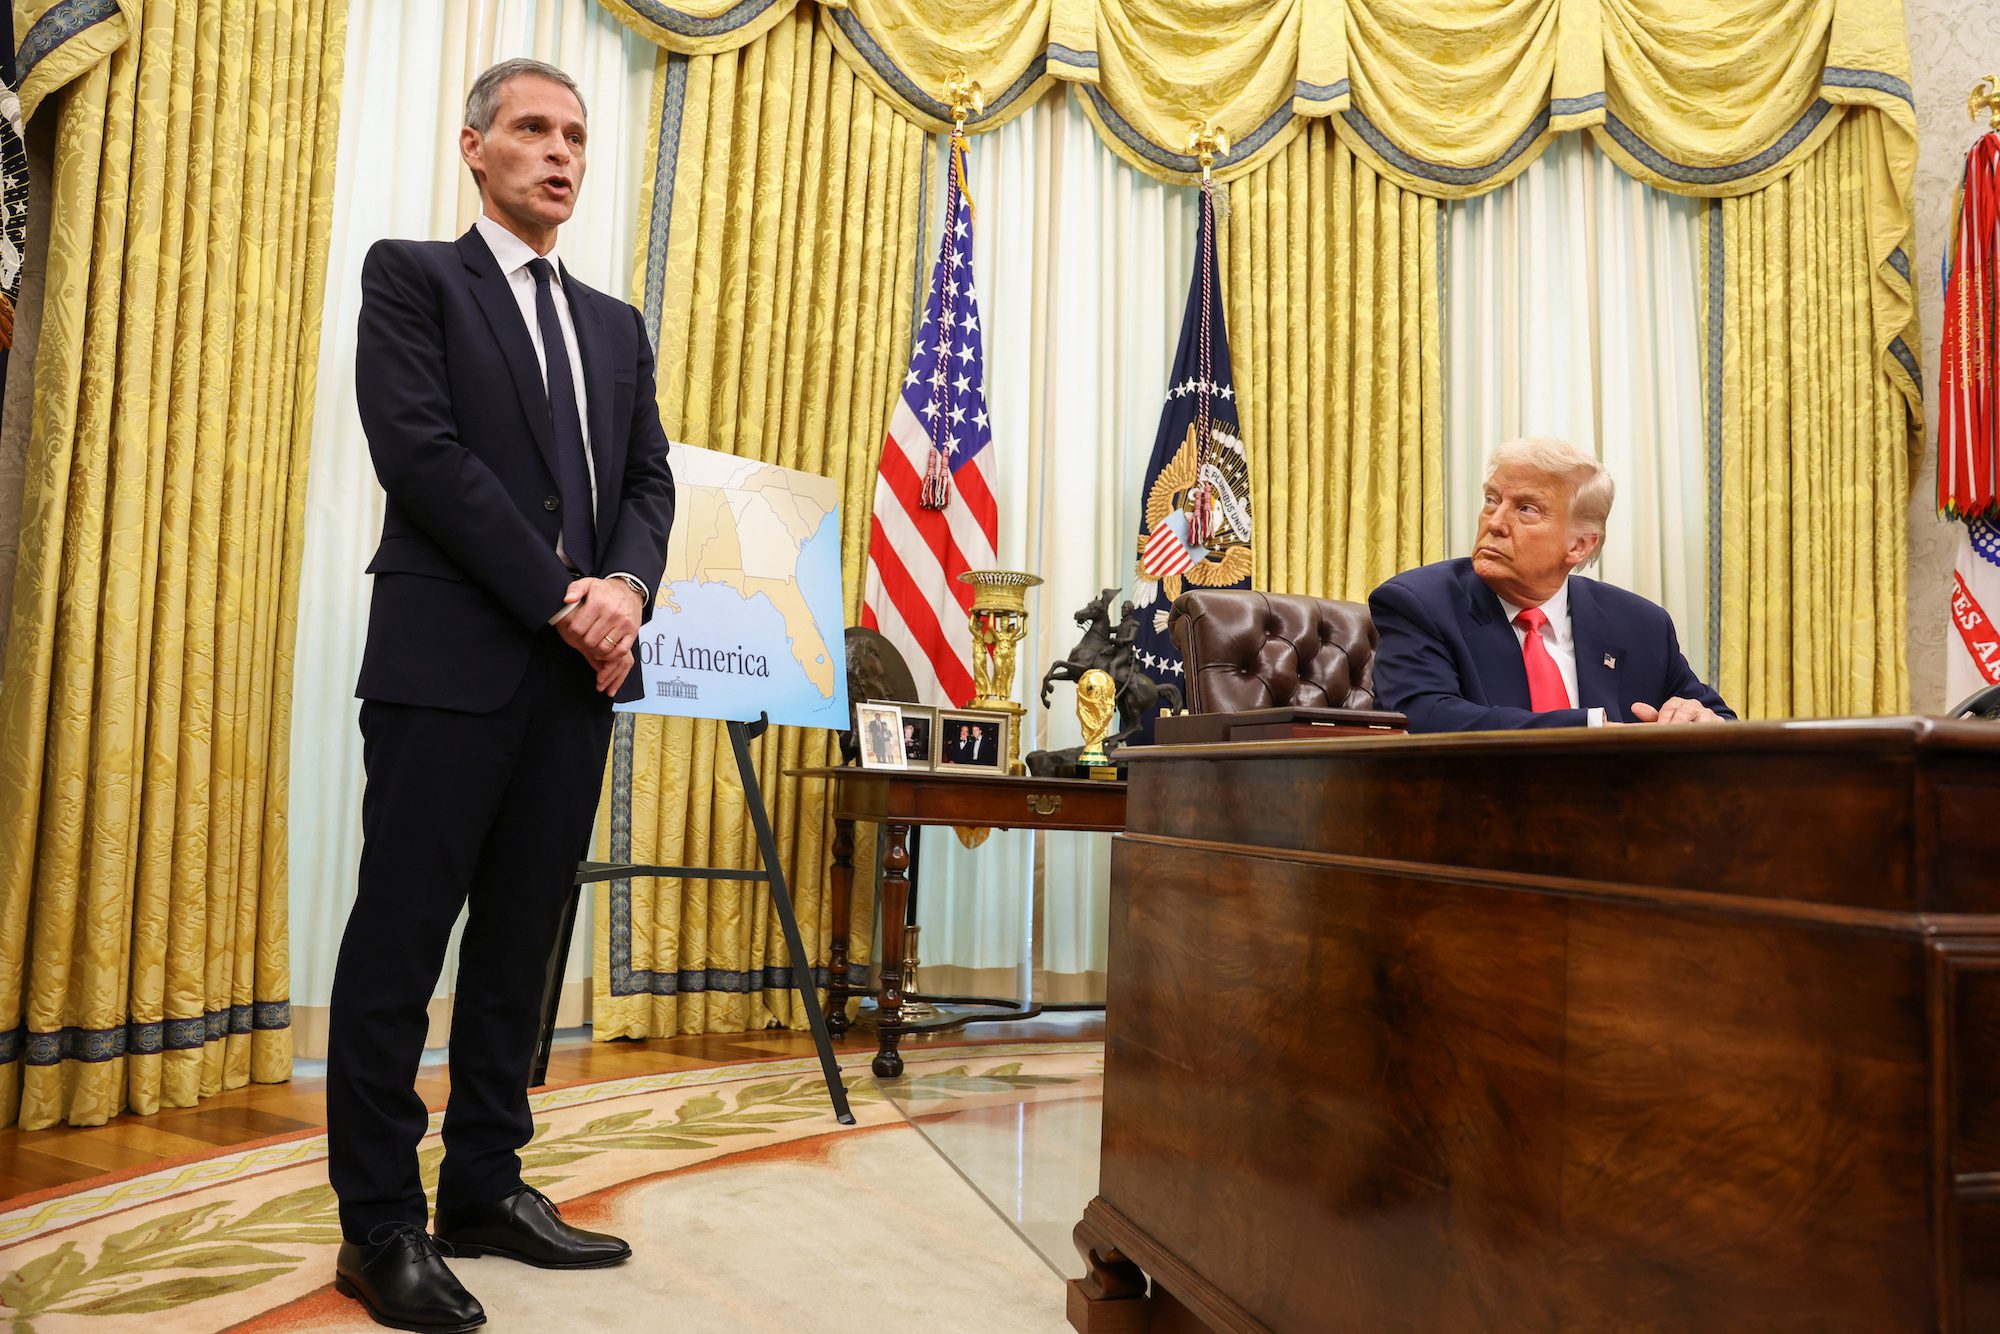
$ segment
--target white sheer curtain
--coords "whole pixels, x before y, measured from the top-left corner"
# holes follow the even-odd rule
[[[1702,432],[1697,233],[1702,201],[1653,190],[1619,171],[1581,135],[1566,135],[1508,187],[1452,206],[1448,250],[1446,472],[1448,538],[1454,555],[1468,555],[1475,529],[1485,453],[1503,439],[1553,434],[1596,454],[1612,471],[1618,491],[1602,562],[1588,573],[1654,600],[1671,612],[1689,662],[1699,674],[1710,675],[1706,578],[1708,469]]]
[[[1020,652],[1016,698],[1028,708],[1022,751],[1078,745],[1073,688],[1059,685],[1045,711],[1036,694],[1042,670],[1070,649],[1080,633],[1071,616],[1107,586],[1130,590],[1143,474],[1160,413],[1191,266],[1196,223],[1195,191],[1146,179],[1106,151],[1075,99],[1058,91],[998,131],[971,140],[968,184],[976,211],[974,267],[985,333],[987,397],[994,425],[1000,508],[999,563],[1046,579],[1031,597],[1031,637]],[[918,909],[926,990],[1019,995],[1032,959],[1034,995],[1046,1000],[1101,999],[1108,911],[1109,835],[995,831],[983,846],[968,852],[947,829],[922,835]],[[938,242],[934,233],[922,252],[927,266]]]
[[[368,246],[381,237],[448,239],[460,234],[477,214],[477,197],[456,148],[465,91],[477,72],[498,59],[529,55],[556,63],[577,79],[590,112],[589,166],[577,213],[561,234],[562,258],[587,284],[628,296],[657,48],[623,28],[594,0],[351,0],[343,112],[308,495],[294,694],[289,842],[295,1051],[303,1058],[322,1057],[335,956],[354,888],[360,845],[361,750],[354,693],[371,583],[363,572],[379,533],[382,503],[355,408],[354,356],[360,268]],[[587,994],[589,923],[580,920],[570,960],[572,1011]],[[433,1009],[432,1041],[441,1045],[456,954],[456,936]]]

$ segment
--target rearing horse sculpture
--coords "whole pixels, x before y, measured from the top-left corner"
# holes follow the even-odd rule
[[[1106,740],[1108,745],[1129,738],[1157,708],[1180,709],[1183,700],[1178,686],[1159,684],[1137,668],[1132,646],[1139,628],[1135,609],[1129,601],[1123,604],[1118,625],[1112,626],[1109,609],[1120,590],[1109,587],[1073,615],[1076,623],[1085,632],[1066,659],[1053,663],[1041,681],[1040,699],[1048,707],[1053,686],[1058,681],[1077,682],[1088,670],[1101,669],[1111,675],[1117,688],[1116,702],[1121,730]]]

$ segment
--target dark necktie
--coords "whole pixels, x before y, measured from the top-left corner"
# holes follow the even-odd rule
[[[546,367],[546,390],[551,414],[562,515],[563,552],[574,567],[587,575],[594,570],[594,522],[585,445],[567,345],[555,306],[551,284],[552,266],[545,258],[537,257],[527,264],[536,284],[536,309]]]

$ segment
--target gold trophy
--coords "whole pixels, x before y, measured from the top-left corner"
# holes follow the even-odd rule
[[[1020,723],[1026,709],[1012,699],[1017,647],[1027,632],[1026,590],[1043,582],[1039,576],[1015,571],[967,571],[957,577],[975,588],[969,619],[972,637],[975,692],[972,708],[1009,713],[1013,721],[1008,729],[1007,773],[1017,775],[1026,773],[1020,758]]]
[[[1085,746],[1075,762],[1092,779],[1116,779],[1117,771],[1103,746],[1116,710],[1116,683],[1108,672],[1094,668],[1085,672],[1078,682],[1076,708]]]

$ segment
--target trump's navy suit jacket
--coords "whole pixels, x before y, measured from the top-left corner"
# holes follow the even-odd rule
[[[364,261],[356,395],[372,458],[387,498],[381,543],[367,570],[376,576],[358,693],[364,699],[486,713],[505,704],[521,681],[537,637],[545,634],[574,576],[554,551],[562,525],[547,388],[520,308],[490,249],[475,228],[454,242],[379,241]],[[630,305],[586,287],[565,269],[563,275],[581,360],[596,488],[595,553],[568,553],[584,574],[632,573],[657,593],[674,509],[674,487],[655,399],[655,360],[640,314]],[[635,665],[616,698],[638,699],[643,678]]]
[[[1720,697],[1693,673],[1679,647],[1672,620],[1664,609],[1630,592],[1578,575],[1569,578],[1569,604],[1575,648],[1579,708],[1533,713],[1521,645],[1501,603],[1465,557],[1424,566],[1393,577],[1375,590],[1368,603],[1380,638],[1372,670],[1377,705],[1406,715],[1412,733],[1587,725],[1586,709],[1602,706],[1609,722],[1633,722],[1631,704],[1642,701],[1656,707],[1672,696],[1697,700],[1724,717],[1735,717]]]

